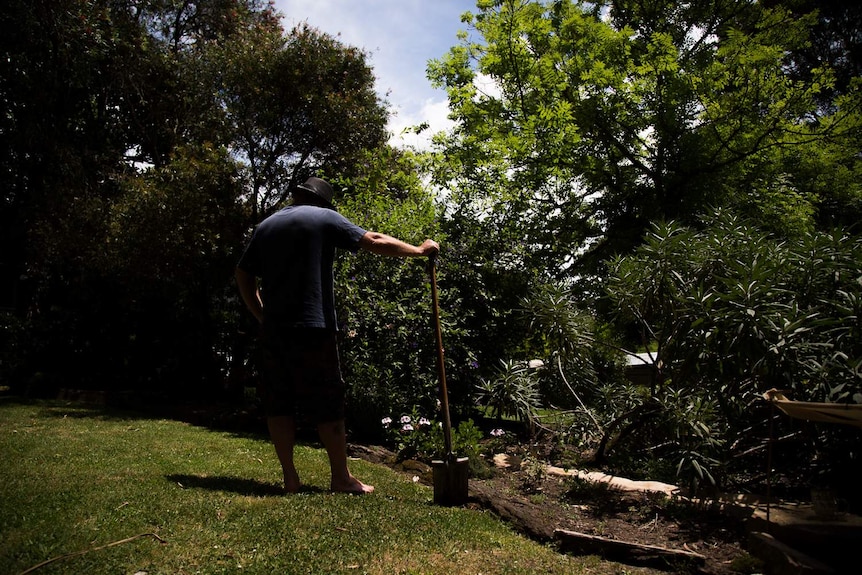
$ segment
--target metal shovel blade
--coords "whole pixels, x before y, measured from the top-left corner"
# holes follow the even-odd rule
[[[452,457],[445,460],[432,460],[434,496],[434,503],[440,505],[455,506],[465,504],[468,499],[468,485],[469,459],[465,457]]]

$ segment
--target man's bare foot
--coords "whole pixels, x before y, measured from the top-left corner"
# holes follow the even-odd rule
[[[284,489],[286,493],[297,493],[301,488],[301,483],[298,474],[286,474],[284,481]]]
[[[345,482],[331,482],[331,491],[338,493],[346,493],[358,495],[370,494],[374,491],[374,487],[363,483],[352,476]]]

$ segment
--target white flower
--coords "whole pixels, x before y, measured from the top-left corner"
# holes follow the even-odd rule
[[[413,431],[414,428],[413,427],[411,424],[407,423],[408,424],[404,424],[401,429],[402,432],[406,432]]]
[[[426,418],[422,417],[419,421],[419,426],[430,426],[431,422]]]
[[[490,434],[493,437],[499,437],[504,435],[504,430],[499,428],[491,431]]]
[[[410,416],[405,415],[401,417],[400,422],[403,424],[407,424],[411,423],[411,419]]]
[[[381,422],[383,426],[388,428],[391,423],[392,423],[392,419],[390,417],[386,417],[382,419]]]

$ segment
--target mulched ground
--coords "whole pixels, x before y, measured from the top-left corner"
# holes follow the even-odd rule
[[[592,484],[542,472],[535,465],[521,469],[495,469],[492,477],[485,479],[470,479],[468,507],[491,509],[523,534],[543,543],[555,543],[565,550],[554,532],[560,528],[613,541],[634,543],[644,547],[627,551],[606,547],[569,550],[576,553],[593,554],[622,563],[656,568],[657,572],[696,573],[707,575],[731,575],[752,566],[745,550],[744,513],[697,506],[689,502],[669,499],[662,494],[613,491],[600,484]],[[352,446],[350,455],[395,468],[432,485],[432,471],[427,465],[413,461],[396,463],[392,453],[380,447]],[[690,553],[691,557],[668,557],[650,551],[650,546]]]

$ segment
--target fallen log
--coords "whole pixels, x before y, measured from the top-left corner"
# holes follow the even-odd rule
[[[547,470],[548,474],[565,477],[576,477],[582,480],[594,483],[602,483],[607,484],[609,488],[621,491],[634,492],[640,491],[644,492],[663,493],[668,496],[673,496],[679,493],[680,490],[678,486],[656,481],[637,481],[611,475],[596,471],[576,470],[568,470],[548,465]]]
[[[553,537],[553,531],[548,522],[541,517],[541,506],[534,505],[525,500],[512,498],[500,498],[498,493],[488,489],[479,481],[470,482],[469,491],[470,497],[484,508],[491,510],[501,518],[509,523],[518,531],[529,536],[534,539],[543,542],[551,541]]]
[[[561,529],[556,529],[553,536],[558,540],[561,551],[578,555],[596,555],[606,559],[617,561],[628,564],[666,569],[670,568],[676,570],[682,566],[697,567],[703,566],[706,560],[706,556],[688,551],[623,541]]]

